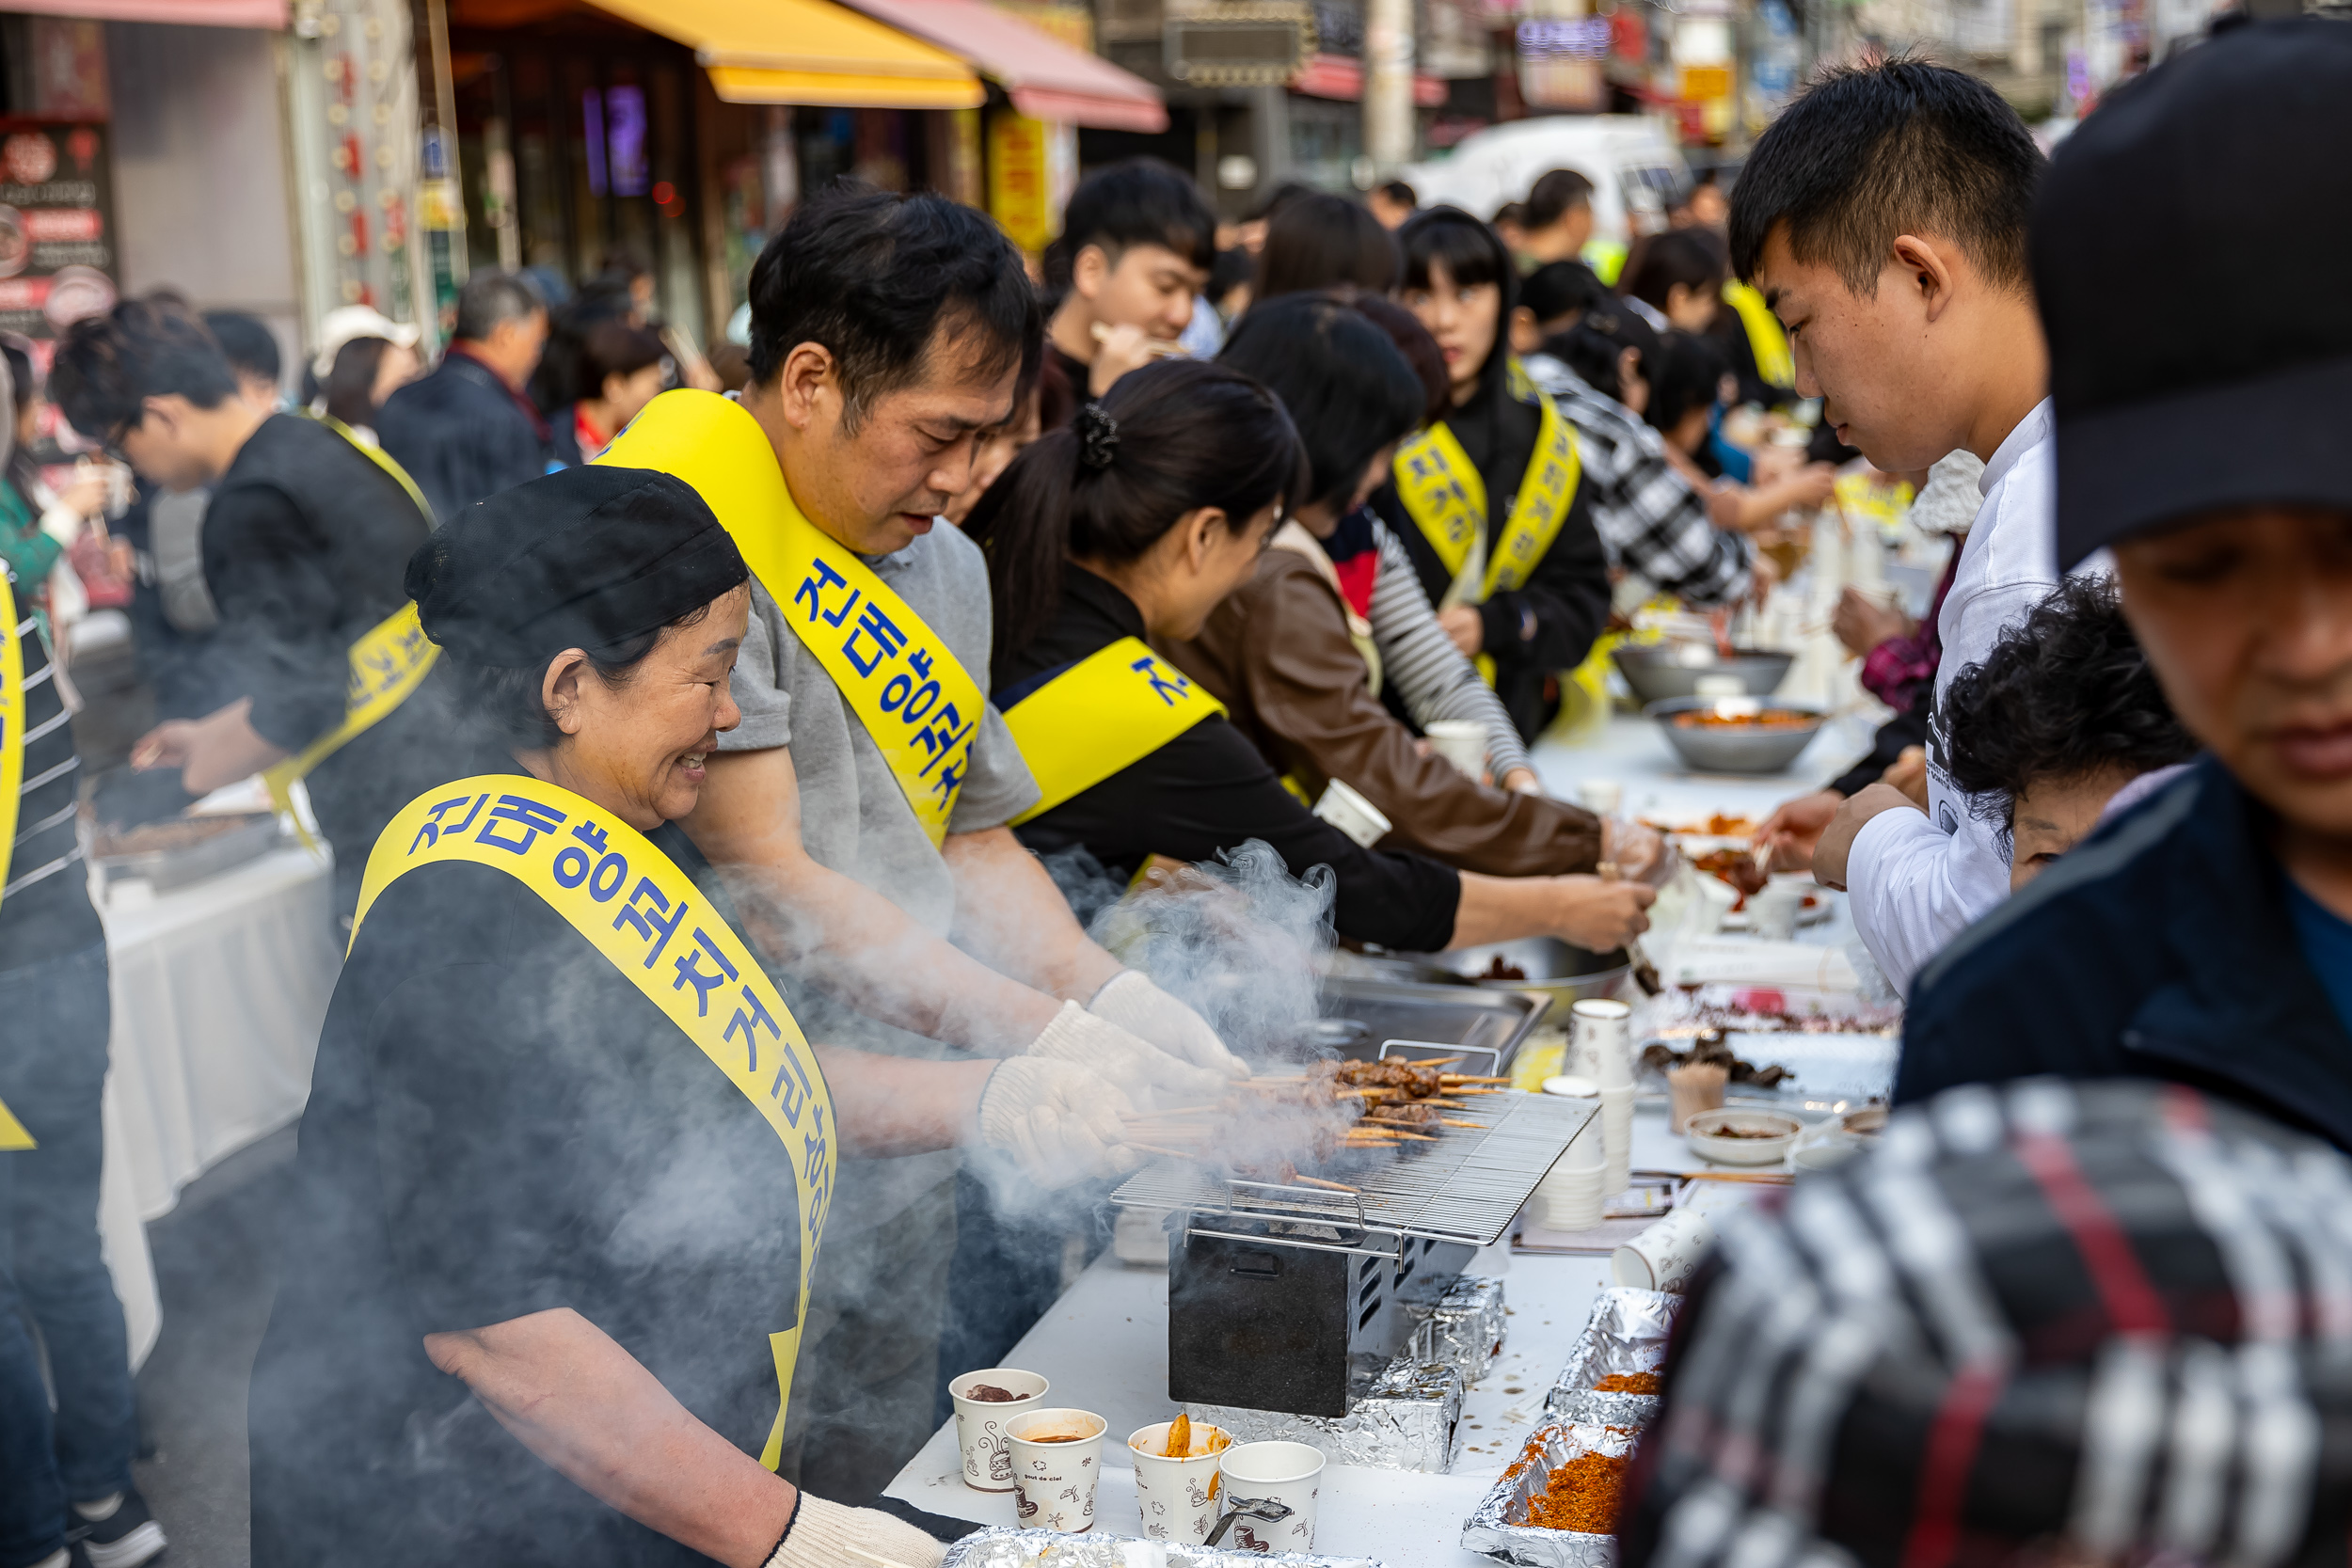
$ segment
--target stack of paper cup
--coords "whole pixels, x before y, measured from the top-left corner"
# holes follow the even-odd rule
[[[1554,1231],[1582,1231],[1599,1225],[1604,1213],[1605,1154],[1600,1118],[1597,1114],[1578,1134],[1537,1187],[1530,1207],[1530,1217],[1538,1227]]]
[[[1572,1005],[1572,1062],[1577,1072],[1591,1077],[1599,1086],[1600,1122],[1604,1148],[1603,1196],[1623,1192],[1629,1184],[1633,1093],[1629,1038],[1630,1007],[1623,1002],[1589,998]]]

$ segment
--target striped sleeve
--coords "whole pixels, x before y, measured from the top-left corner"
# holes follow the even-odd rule
[[[1382,522],[1374,521],[1379,559],[1368,615],[1387,679],[1394,685],[1416,723],[1423,728],[1441,721],[1470,721],[1486,726],[1489,738],[1486,754],[1489,768],[1498,782],[1520,767],[1533,770],[1533,763],[1499,699],[1438,626],[1433,609],[1403,545]]]
[[[5,887],[0,887],[0,908],[12,897],[81,863],[84,855],[75,822],[79,765],[67,708],[56,683],[56,672],[34,616],[29,613],[12,630],[22,650],[25,732],[16,830]]]

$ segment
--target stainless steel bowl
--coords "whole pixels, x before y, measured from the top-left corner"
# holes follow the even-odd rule
[[[1826,717],[1820,709],[1805,705],[1752,698],[1692,698],[1655,702],[1644,709],[1688,768],[1695,771],[1760,774],[1779,772],[1792,765],[1811,742]],[[1756,710],[1766,707],[1806,714],[1812,721],[1804,725],[1771,729],[1730,727],[1684,727],[1674,722],[1675,716],[1688,712]]]
[[[1613,659],[1638,699],[1643,705],[1699,695],[1699,681],[1737,681],[1737,689],[1709,686],[1707,695],[1768,695],[1779,688],[1793,661],[1792,654],[1752,649],[1736,649],[1728,658],[1704,643],[1623,644],[1613,650]]]
[[[1544,995],[1550,1004],[1539,1023],[1565,1027],[1572,1003],[1583,999],[1614,995],[1630,970],[1624,953],[1596,954],[1553,938],[1536,937],[1413,957],[1422,977],[1435,982],[1468,983],[1486,989]],[[1497,958],[1524,974],[1525,979],[1496,979],[1483,977]]]

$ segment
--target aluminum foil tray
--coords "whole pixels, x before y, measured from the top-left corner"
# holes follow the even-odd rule
[[[1505,1469],[1465,1523],[1460,1544],[1466,1549],[1529,1568],[1615,1568],[1614,1537],[1607,1534],[1586,1534],[1534,1527],[1527,1524],[1529,1498],[1544,1492],[1551,1468],[1590,1451],[1621,1456],[1629,1451],[1638,1434],[1596,1424],[1549,1422],[1534,1431],[1520,1457]]]
[[[1235,1549],[1187,1546],[1152,1541],[1095,1534],[1073,1535],[1045,1530],[992,1526],[947,1545],[942,1568],[1382,1568],[1378,1559],[1292,1553],[1260,1554]]]
[[[1459,1370],[1466,1383],[1474,1384],[1486,1374],[1502,1347],[1507,1331],[1502,1280],[1498,1277],[1465,1275],[1455,1277],[1433,1302],[1406,1302],[1406,1309],[1417,1321],[1411,1352],[1419,1360],[1443,1362]]]
[[[1326,1418],[1192,1402],[1183,1405],[1190,1418],[1220,1427],[1241,1442],[1279,1440],[1304,1443],[1321,1450],[1330,1462],[1392,1470],[1441,1474],[1451,1471],[1467,1388],[1461,1371],[1450,1364],[1416,1361],[1409,1350],[1394,1361],[1360,1393],[1354,1396],[1346,1417]]]
[[[1595,1390],[1593,1384],[1612,1374],[1657,1370],[1662,1362],[1674,1319],[1684,1298],[1677,1294],[1611,1286],[1599,1291],[1590,1316],[1546,1400],[1547,1410],[1557,1420],[1637,1428],[1647,1425],[1661,1403],[1657,1396]]]

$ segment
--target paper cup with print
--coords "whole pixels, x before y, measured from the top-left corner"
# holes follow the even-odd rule
[[[1474,782],[1484,777],[1486,753],[1489,738],[1487,727],[1478,721],[1454,720],[1432,721],[1423,732],[1432,751],[1443,758],[1458,771]]]
[[[1001,1367],[969,1372],[951,1380],[949,1389],[954,1405],[964,1482],[970,1487],[986,1492],[1008,1492],[1013,1489],[1012,1461],[1006,1428],[1013,1418],[1039,1407],[1051,1386],[1041,1374]]]
[[[1222,1545],[1258,1553],[1306,1552],[1312,1550],[1321,1480],[1326,1461],[1320,1449],[1299,1442],[1269,1441],[1234,1445],[1219,1456],[1223,1491],[1219,1511],[1231,1509],[1244,1501],[1270,1501],[1285,1505],[1292,1511],[1287,1517],[1272,1522],[1246,1516],[1235,1519]]]
[[[1141,1427],[1128,1438],[1129,1456],[1135,1470],[1138,1508],[1147,1538],[1182,1545],[1201,1545],[1219,1513],[1222,1492],[1218,1465],[1232,1439],[1222,1429],[1204,1423],[1191,1423],[1186,1455],[1173,1458],[1165,1453],[1170,1422]]]
[[[1011,1455],[1017,1516],[1020,1527],[1076,1533],[1091,1528],[1106,1422],[1101,1416],[1074,1408],[1040,1408],[1012,1418],[1006,1426]]]
[[[1707,1218],[1695,1210],[1679,1208],[1613,1251],[1612,1271],[1615,1285],[1660,1291],[1682,1291],[1714,1237]]]
[[[1391,832],[1392,824],[1374,804],[1358,791],[1340,780],[1331,779],[1312,814],[1338,829],[1363,847],[1369,848]]]

